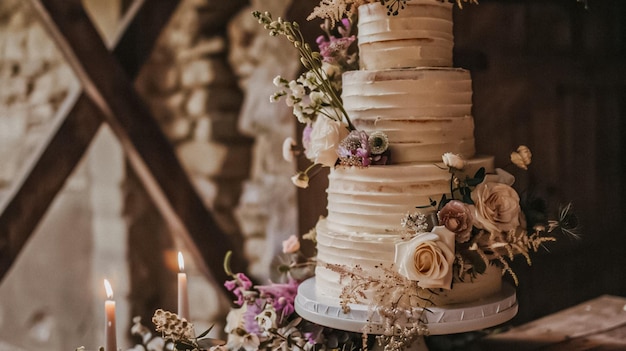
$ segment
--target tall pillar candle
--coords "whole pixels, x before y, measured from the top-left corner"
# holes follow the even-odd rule
[[[104,283],[107,296],[107,300],[105,302],[105,351],[117,351],[116,332],[116,326],[115,324],[116,320],[116,311],[115,302],[113,299],[113,292],[109,281],[105,278]]]
[[[189,321],[189,308],[187,282],[187,276],[184,270],[184,262],[183,257],[181,252],[178,252],[179,273],[178,274],[178,313],[179,317],[183,318]]]

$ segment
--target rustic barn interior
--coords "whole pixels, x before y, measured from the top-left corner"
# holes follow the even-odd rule
[[[222,286],[226,276],[222,264],[226,251],[233,250],[232,268],[263,282],[272,277],[273,258],[280,252],[282,239],[306,233],[325,212],[324,173],[314,178],[308,189],[298,189],[289,181],[297,166],[282,160],[282,140],[297,133],[296,122],[287,106],[270,103],[273,76],[295,77],[301,69],[296,53],[287,41],[273,37],[249,14],[256,9],[297,21],[313,44],[320,23],[305,20],[318,0],[30,0],[3,0],[0,4],[0,284],[0,350],[70,350],[83,345],[89,350],[103,345],[103,278],[110,279],[117,297],[119,348],[129,349],[135,344],[129,332],[133,315],[148,321],[156,308],[176,308],[176,252],[184,253],[189,280],[191,318],[200,330],[215,324],[214,332],[218,337],[232,298]],[[625,187],[626,159],[626,3],[619,0],[516,0],[485,0],[455,9],[455,65],[472,70],[476,147],[481,153],[495,155],[497,163],[507,163],[510,151],[522,143],[533,149],[533,165],[517,182],[549,199],[552,207],[571,202],[578,217],[580,239],[561,240],[534,256],[532,267],[522,260],[513,262],[521,282],[517,288],[520,312],[506,326],[518,326],[604,295],[626,297]],[[626,323],[623,319],[619,346],[626,347]]]

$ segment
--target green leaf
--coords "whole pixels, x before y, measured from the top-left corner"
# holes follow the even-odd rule
[[[230,262],[232,255],[232,251],[228,250],[226,254],[224,260],[224,269],[225,273],[229,276],[235,276],[230,268]]]
[[[486,173],[485,169],[486,168],[482,167],[475,173],[474,178],[476,179],[480,179],[482,183],[482,180],[484,180]]]
[[[486,263],[483,259],[477,252],[473,251],[469,251],[466,258],[470,261],[472,265],[475,272],[475,273],[482,274],[486,271],[487,267]]]
[[[199,339],[204,337],[205,336],[213,329],[214,325],[211,326],[211,327],[202,333],[197,337]]]

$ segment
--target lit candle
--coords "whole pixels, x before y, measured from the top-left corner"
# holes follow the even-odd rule
[[[178,313],[179,317],[189,320],[189,308],[187,286],[187,276],[184,272],[184,262],[183,257],[181,252],[178,252],[178,262],[179,266],[178,281]]]
[[[105,302],[105,351],[117,351],[116,337],[115,316],[115,302],[113,299],[113,292],[109,281],[105,278],[104,282],[107,298]]]

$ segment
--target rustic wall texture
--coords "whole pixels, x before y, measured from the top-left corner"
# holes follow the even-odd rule
[[[554,246],[551,254],[540,254],[531,268],[518,261],[520,311],[515,323],[527,321],[604,293],[626,295],[624,239],[620,229],[624,227],[624,119],[626,115],[625,4],[617,0],[590,3],[589,11],[573,0],[523,2],[487,1],[455,11],[456,65],[473,70],[477,149],[482,153],[495,155],[498,164],[506,164],[510,150],[524,143],[534,151],[532,169],[517,181],[557,202],[572,201],[580,216],[583,239]],[[295,77],[300,68],[295,51],[283,38],[273,38],[249,15],[252,10],[270,10],[275,17],[288,14],[303,17],[316,1],[254,0],[250,1],[183,0],[135,84],[175,148],[178,156],[224,231],[242,241],[251,272],[258,280],[270,279],[272,259],[280,250],[280,242],[291,234],[299,234],[298,223],[313,223],[322,210],[315,205],[310,213],[298,213],[297,194],[289,179],[296,167],[282,160],[280,149],[285,137],[294,135],[295,121],[287,106],[269,103],[273,76]],[[79,167],[10,275],[0,284],[0,349],[71,349],[84,343],[89,349],[96,348],[100,334],[101,287],[93,282],[100,281],[103,265],[113,264],[129,271],[130,286],[119,295],[123,318],[149,314],[156,307],[175,308],[174,264],[175,250],[187,250],[181,242],[170,234],[131,171],[125,168],[116,140],[103,131],[105,141],[94,147],[86,166]],[[55,113],[78,83],[44,31],[21,0],[2,0],[0,8],[0,205],[46,133],[58,122]],[[186,262],[191,282],[192,318],[200,328],[223,321],[229,298],[222,295],[214,283],[202,277],[191,262]],[[117,332],[130,345],[124,329]],[[116,235],[104,236],[106,229],[115,230]],[[305,202],[312,193],[300,192]]]

